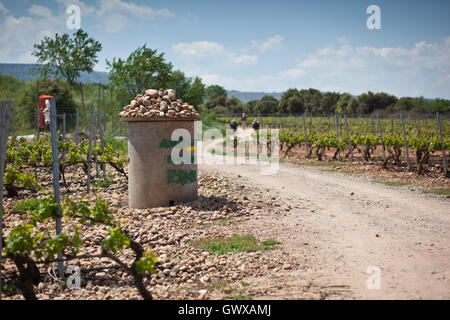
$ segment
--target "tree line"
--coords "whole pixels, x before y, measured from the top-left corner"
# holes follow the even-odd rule
[[[431,100],[420,97],[405,97],[397,98],[396,96],[381,92],[374,93],[370,91],[362,94],[358,96],[354,96],[349,93],[327,92],[322,92],[316,89],[290,89],[285,92],[279,101],[274,96],[267,95],[258,100],[252,100],[244,103],[233,97],[227,97],[226,91],[219,86],[211,86],[207,88],[207,97],[208,101],[203,105],[203,111],[207,111],[220,115],[234,115],[242,113],[267,115],[271,114],[295,115],[304,113],[317,115],[334,114],[361,115],[376,113],[390,113],[409,112],[418,114],[425,113],[430,113],[438,111],[441,113],[450,113],[450,101],[445,99],[437,99]]]

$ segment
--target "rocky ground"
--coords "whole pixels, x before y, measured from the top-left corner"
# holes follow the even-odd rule
[[[94,192],[86,196],[85,176],[81,169],[67,175],[68,187],[62,187],[63,198],[82,196],[91,201],[98,197],[107,201],[112,214],[131,235],[147,249],[152,249],[159,261],[155,275],[146,276],[145,283],[155,299],[424,299],[448,299],[449,267],[447,197],[423,193],[411,184],[431,188],[448,188],[448,182],[433,166],[427,167],[428,173],[420,176],[407,170],[381,170],[378,162],[366,163],[360,160],[323,161],[319,167],[317,160],[301,158],[294,149],[288,160],[301,164],[281,163],[277,175],[262,176],[258,166],[234,165],[199,165],[199,199],[193,202],[148,210],[128,210],[128,186],[125,178],[112,171],[107,171],[112,183],[107,187],[95,187]],[[130,277],[106,257],[71,261],[70,265],[80,266],[82,273],[82,284],[79,290],[71,290],[56,278],[54,266],[42,266],[43,280],[36,288],[38,299],[141,299]],[[199,240],[251,234],[261,241],[268,239],[278,243],[270,250],[231,252],[220,254],[204,249],[197,244]],[[24,220],[27,213],[12,210],[19,201],[38,196],[52,190],[50,171],[44,168],[37,173],[44,188],[37,195],[23,190],[18,199],[5,199],[5,231]],[[84,247],[81,253],[99,254],[101,240],[106,234],[106,228],[96,226],[82,228]],[[379,266],[382,271],[382,290],[367,290],[367,266]],[[131,262],[133,258],[132,251],[125,250],[121,258]],[[4,269],[10,276],[16,268],[8,261]],[[4,298],[8,299],[23,299],[16,291]],[[71,226],[65,222],[64,228]]]
[[[285,212],[290,207],[280,207],[275,199],[262,199],[260,195],[253,197],[254,190],[250,190],[243,184],[237,184],[216,174],[200,173],[199,180],[199,199],[193,202],[167,207],[144,210],[134,210],[127,208],[128,196],[126,179],[110,172],[114,180],[108,188],[97,188],[89,196],[85,195],[85,176],[80,169],[75,173],[70,173],[67,177],[69,187],[62,187],[63,196],[82,196],[94,202],[96,196],[109,202],[111,211],[133,238],[143,245],[145,249],[152,249],[158,258],[157,273],[147,277],[145,281],[147,287],[156,299],[250,299],[252,295],[266,293],[263,289],[254,289],[244,280],[248,277],[268,277],[275,276],[282,270],[290,270],[299,268],[298,264],[284,252],[282,243],[276,245],[274,250],[263,250],[251,252],[231,252],[220,255],[196,246],[194,241],[207,238],[226,237],[236,234],[242,235],[249,233],[242,225],[266,211]],[[69,290],[65,284],[55,277],[55,265],[42,266],[43,280],[36,288],[37,298],[42,299],[142,299],[133,285],[133,279],[116,266],[114,262],[105,257],[71,261],[66,263],[81,267],[82,279],[81,289]],[[23,191],[18,199],[5,199],[5,208],[7,213],[4,218],[6,236],[9,229],[26,217],[26,213],[12,210],[18,201],[37,196],[51,190],[51,183],[46,183],[39,195]],[[80,254],[100,254],[100,242],[106,234],[106,227],[98,226],[82,227],[81,234],[85,243]],[[42,181],[52,182],[48,172],[42,171],[38,173]],[[14,272],[16,267],[8,261],[4,267],[8,275]],[[122,256],[130,263],[133,258],[132,251],[125,250]],[[22,299],[20,292],[5,297],[7,299]],[[64,229],[70,227],[70,223],[64,222]]]

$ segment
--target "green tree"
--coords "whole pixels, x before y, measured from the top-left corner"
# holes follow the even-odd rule
[[[98,61],[97,54],[102,50],[102,45],[81,29],[79,29],[71,36],[67,33],[60,35],[56,33],[54,38],[46,37],[38,44],[34,44],[34,49],[32,53],[37,59],[37,63],[43,65],[38,69],[39,77],[46,79],[53,75],[58,79],[65,79],[71,86],[79,77],[81,72],[91,72]]]
[[[39,90],[38,92],[39,96],[45,94],[51,95],[55,98],[57,115],[65,113],[68,115],[67,120],[67,128],[73,127],[74,117],[69,116],[75,113],[76,108],[70,88],[67,82],[59,81],[45,80],[39,82]],[[34,120],[36,105],[36,87],[33,85],[29,85],[25,90],[17,105],[17,115],[18,125],[22,128],[32,128],[34,125]]]
[[[249,114],[253,114],[256,113],[256,105],[258,101],[259,100],[251,100],[246,103],[244,108],[245,112]]]
[[[227,97],[227,93],[225,89],[222,87],[218,85],[211,85],[206,88],[206,97],[208,101],[216,99],[218,97],[223,96]]]
[[[261,114],[272,114],[277,113],[278,109],[278,101],[275,97],[267,95],[264,95],[258,102],[255,107],[255,112]]]
[[[356,113],[357,108],[358,104],[357,100],[350,94],[348,93],[344,93],[346,94],[341,95],[337,103],[336,110],[337,113],[342,114],[352,114]]]
[[[322,95],[320,91],[316,89],[311,88],[309,89],[304,89],[300,90],[300,99],[301,99],[305,109],[305,112],[310,113],[317,113],[319,112],[320,102],[321,101]]]
[[[327,92],[324,94],[322,94],[322,98],[321,98],[319,107],[317,111],[321,114],[327,114],[334,113],[337,106],[337,104],[341,96],[339,93],[333,92]]]
[[[361,94],[358,98],[360,106],[359,107],[359,113],[364,113],[369,114],[377,110],[385,110],[389,107],[396,104],[398,100],[395,96],[387,94],[382,92],[376,93],[370,92]]]
[[[214,98],[205,103],[205,107],[210,110],[217,107],[225,107],[226,101],[226,96],[222,95]]]
[[[183,72],[179,70],[174,70],[176,71],[173,71],[171,79],[168,85],[168,88],[170,88],[174,89],[177,96],[177,97],[182,99],[185,94],[190,88],[192,84],[192,78],[186,77],[186,76]]]
[[[110,70],[109,77],[111,86],[116,90],[122,92],[130,98],[134,97],[137,93],[142,93],[147,89],[152,88],[156,89],[163,88],[167,88],[172,79],[172,64],[165,61],[164,53],[158,54],[156,49],[152,50],[144,45],[131,53],[127,59],[115,58],[111,61],[107,61],[107,65]]]
[[[287,106],[288,104],[288,110],[289,114],[301,114],[303,113],[305,109],[300,97],[296,96],[294,96],[288,99],[288,101]]]
[[[177,70],[172,73],[173,74],[167,88],[174,88],[177,98],[182,99],[187,102],[195,106],[195,107],[199,107],[204,102],[206,89],[200,78],[196,77],[195,79],[188,77],[180,70]]]
[[[450,101],[445,99],[437,98],[427,104],[420,104],[422,107],[424,111],[431,112],[435,112],[448,113],[450,112]]]
[[[288,89],[282,96],[279,103],[279,112],[283,114],[292,113],[290,110],[292,107],[292,102],[297,103],[300,101],[301,106],[297,106],[297,109],[303,107],[302,100],[301,102],[300,95],[300,91],[296,89]],[[298,97],[298,101],[296,100],[292,100],[291,104],[289,104],[289,100],[294,97]],[[293,108],[296,109],[296,107]]]
[[[398,111],[408,111],[413,109],[414,107],[414,99],[410,97],[403,97],[399,99],[395,105],[394,109]]]
[[[25,83],[21,81],[10,75],[0,75],[0,100],[10,100],[8,99],[15,100],[19,96],[23,90]]]
[[[232,96],[233,97],[228,98],[225,103],[226,108],[230,111],[231,114],[241,114],[244,110],[244,106],[242,102],[238,99],[236,97]]]
[[[196,77],[186,92],[183,94],[182,99],[192,105],[197,106],[203,104],[205,96],[205,86],[202,82],[200,78]]]

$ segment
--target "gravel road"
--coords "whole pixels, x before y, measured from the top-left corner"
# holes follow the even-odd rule
[[[200,170],[218,173],[252,187],[267,200],[276,202],[275,207],[249,221],[243,228],[261,237],[271,236],[281,241],[289,255],[295,257],[303,267],[296,270],[280,270],[279,277],[249,279],[254,286],[267,287],[269,293],[254,298],[283,299],[313,298],[362,299],[450,299],[450,201],[444,197],[425,194],[410,187],[392,187],[373,182],[368,178],[339,173],[324,172],[315,168],[301,167],[281,163],[277,173],[273,175],[261,175],[260,167],[253,165],[200,165]]]

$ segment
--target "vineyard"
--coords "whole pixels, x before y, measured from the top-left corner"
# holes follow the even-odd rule
[[[59,135],[57,164],[62,182],[64,199],[62,205],[48,189],[54,156],[50,136],[43,133],[40,139],[28,141],[24,138],[15,138],[9,139],[6,150],[4,184],[8,198],[25,199],[16,203],[15,207],[6,216],[6,224],[11,216],[21,216],[21,222],[14,225],[2,239],[5,257],[14,264],[17,269],[2,286],[2,290],[11,293],[18,289],[25,299],[36,299],[35,288],[42,280],[39,267],[57,261],[59,266],[65,261],[82,258],[89,259],[100,257],[108,258],[115,262],[133,278],[137,289],[144,299],[151,299],[151,294],[144,288],[142,275],[144,271],[154,273],[155,257],[152,251],[145,252],[142,246],[134,240],[115,218],[110,215],[107,202],[97,198],[93,201],[87,201],[81,196],[70,197],[75,184],[85,181],[87,195],[100,186],[107,187],[112,183],[113,177],[108,171],[109,179],[106,175],[106,164],[126,180],[127,176],[124,168],[126,161],[125,156],[113,150],[112,146],[100,139],[101,145],[92,147],[92,139],[96,145],[97,139],[92,137],[75,142]],[[108,230],[100,244],[101,254],[79,254],[83,243],[80,233],[88,226],[93,227],[100,224]],[[126,247],[135,253],[135,261],[128,265],[116,256]],[[51,231],[55,221],[62,218],[66,221],[65,226],[54,236]],[[96,177],[94,181],[94,190],[91,190],[91,162],[96,168]],[[78,167],[84,173],[85,177],[76,174]],[[66,176],[76,179],[67,181]],[[59,277],[64,276],[64,271],[60,272]],[[103,175],[100,179],[101,171]]]
[[[262,292],[242,284],[247,276],[264,275],[271,270],[289,270],[297,268],[296,260],[286,257],[284,250],[276,250],[268,261],[265,251],[279,248],[280,242],[273,238],[259,239],[249,233],[238,235],[249,228],[239,224],[256,214],[267,212],[283,216],[293,208],[285,202],[277,203],[277,196],[268,201],[260,194],[254,194],[245,185],[214,174],[204,173],[199,174],[200,196],[198,200],[165,208],[134,210],[128,208],[128,160],[124,148],[117,140],[105,141],[99,119],[93,112],[89,132],[42,132],[39,139],[11,136],[6,143],[4,178],[5,190],[2,245],[2,292],[6,299],[144,299],[162,298],[203,299],[207,297],[245,299]],[[259,120],[262,129],[280,128],[280,152],[283,157],[299,156],[310,161],[365,162],[378,164],[385,168],[400,168],[426,176],[432,171],[443,173],[446,163],[445,153],[449,148],[450,127],[448,120],[426,121],[383,119],[300,117],[251,117],[248,121]],[[80,273],[82,281],[70,284],[69,278]],[[229,124],[232,118],[220,118],[221,127]],[[322,289],[310,293],[311,298],[320,298]],[[55,194],[55,171],[56,167],[58,190]],[[230,287],[224,284],[240,282],[241,284]],[[232,249],[242,244],[244,249]],[[251,134],[260,137],[257,131]],[[73,290],[72,285],[80,290]]]
[[[447,159],[450,142],[450,121],[432,120],[416,120],[364,118],[330,117],[289,117],[247,117],[247,123],[251,123],[255,120],[259,121],[263,128],[279,128],[280,151],[284,158],[295,152],[301,153],[302,157],[319,161],[329,160],[338,161],[359,159],[366,162],[380,162],[385,169],[388,165],[398,167],[405,166],[421,175],[430,166],[438,166],[440,171],[448,175]],[[219,118],[222,123],[229,124],[234,118]]]
[[[230,1],[224,2],[105,0],[0,1],[2,35],[0,67],[0,307],[5,317],[8,303],[14,312],[38,314],[39,302],[27,310],[17,308],[17,301],[78,301],[137,300],[147,314],[161,313],[171,319],[291,318],[293,314],[305,315],[305,300],[450,300],[450,29],[448,1],[380,1],[368,4],[363,1],[287,1]],[[310,305],[316,315],[326,309]]]
[[[245,285],[224,286],[228,283],[238,282],[249,274],[256,275],[287,265],[294,267],[296,262],[279,258],[268,261],[263,252],[279,248],[275,239],[259,239],[251,234],[236,235],[234,225],[249,218],[258,211],[247,208],[262,208],[257,199],[250,201],[241,194],[245,187],[214,175],[203,173],[199,175],[200,198],[191,202],[153,209],[135,210],[128,208],[128,160],[121,143],[114,139],[111,143],[103,139],[99,118],[92,112],[90,132],[56,132],[56,123],[52,121],[51,132],[41,131],[39,139],[11,136],[5,140],[4,186],[6,193],[3,199],[1,280],[2,299],[147,299],[159,298],[182,299],[202,299],[209,297],[248,299],[251,292]],[[220,254],[216,254],[215,242],[232,243],[229,249],[221,249]],[[2,129],[7,131],[7,110],[2,108]],[[283,252],[275,252],[273,256],[281,256]]]

